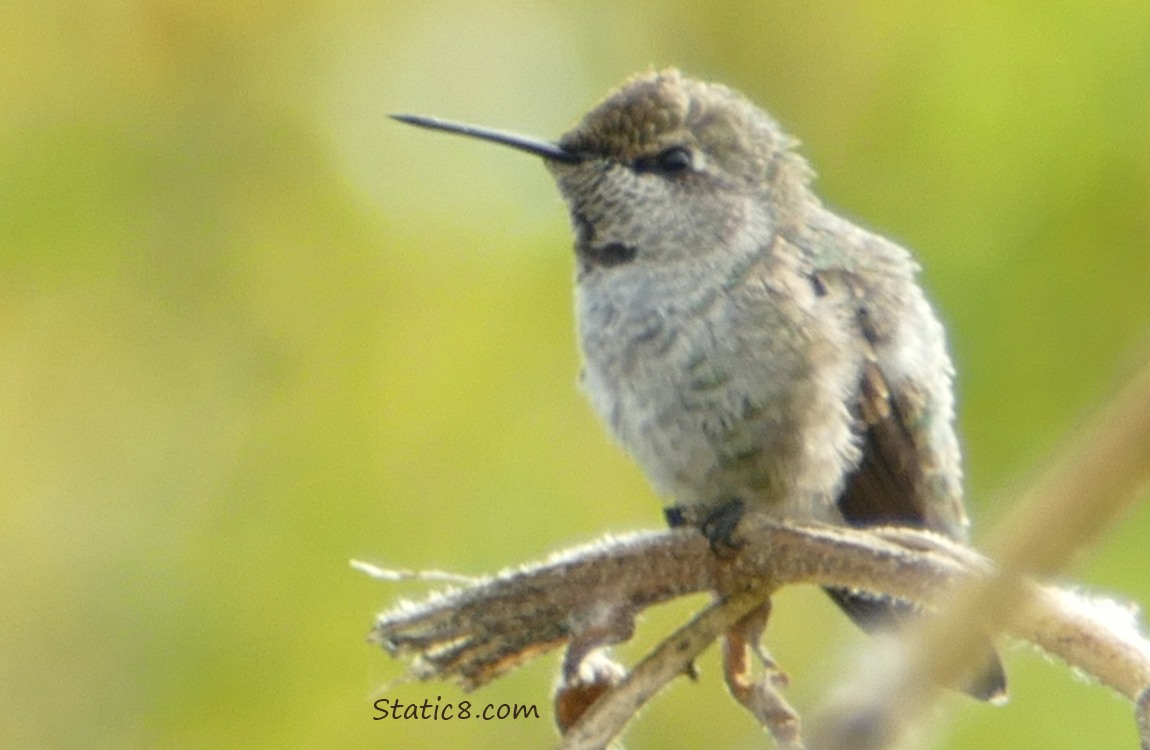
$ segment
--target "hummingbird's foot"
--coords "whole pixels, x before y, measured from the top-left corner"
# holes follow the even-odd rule
[[[701,520],[698,527],[703,534],[709,540],[712,551],[719,557],[726,557],[742,546],[742,542],[734,539],[733,535],[745,511],[745,504],[742,499],[734,498],[723,503],[709,510]]]
[[[733,534],[745,512],[745,503],[742,499],[734,498],[715,506],[688,505],[672,506],[664,509],[664,516],[669,528],[679,528],[687,526],[695,526],[709,540],[713,552],[720,557],[726,557],[741,546],[742,542],[735,540]]]
[[[669,528],[679,528],[689,524],[689,520],[687,516],[686,509],[682,506],[672,506],[664,509],[664,516]]]

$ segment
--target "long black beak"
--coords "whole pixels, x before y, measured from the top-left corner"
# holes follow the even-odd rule
[[[549,160],[575,164],[584,160],[583,156],[566,150],[554,143],[512,133],[504,132],[482,127],[446,121],[433,117],[405,114],[391,114],[392,118],[405,123],[424,128],[458,134],[485,140],[504,145],[542,157]]]

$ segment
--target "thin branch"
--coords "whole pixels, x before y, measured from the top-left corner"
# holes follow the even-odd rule
[[[734,699],[750,712],[773,737],[779,750],[804,750],[801,735],[801,723],[799,715],[782,694],[782,688],[786,687],[788,679],[765,650],[762,641],[771,610],[769,600],[731,627],[723,637],[723,671],[728,690]]]
[[[588,709],[581,719],[564,734],[559,750],[589,750],[606,747],[624,728],[642,706],[675,677],[690,672],[694,660],[712,643],[749,613],[759,607],[771,591],[764,585],[715,602],[670,636],[664,639],[657,648],[639,663],[622,682]]]
[[[348,562],[350,567],[377,580],[388,582],[419,581],[450,583],[465,585],[479,583],[481,579],[471,576],[466,576],[444,571],[432,570],[415,571],[385,568],[366,561],[353,559]]]

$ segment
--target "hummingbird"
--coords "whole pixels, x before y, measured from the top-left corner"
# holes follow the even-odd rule
[[[666,504],[665,516],[672,526],[692,525],[708,536],[715,550],[737,546],[733,534],[744,513],[862,528],[893,525],[925,529],[965,543],[969,525],[963,502],[961,455],[955,428],[952,364],[943,327],[916,280],[919,267],[908,251],[827,209],[812,190],[813,171],[777,122],[739,92],[670,69],[633,76],[601,101],[556,142],[421,116],[392,115],[409,124],[491,141],[541,157],[566,201],[575,237],[577,327],[582,356],[581,388],[616,439],[632,456]],[[915,614],[911,603],[841,588],[827,588],[828,595],[866,631],[891,628]],[[1005,673],[989,643],[987,663],[964,690],[982,700],[1005,697]]]

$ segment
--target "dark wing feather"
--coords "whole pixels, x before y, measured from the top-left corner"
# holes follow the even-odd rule
[[[849,479],[838,504],[845,520],[855,526],[896,525],[919,527],[929,527],[926,491],[918,448],[903,419],[897,402],[893,400],[886,381],[873,358],[873,348],[868,345],[870,357],[864,364],[857,408],[863,427],[861,461],[856,471]]]

